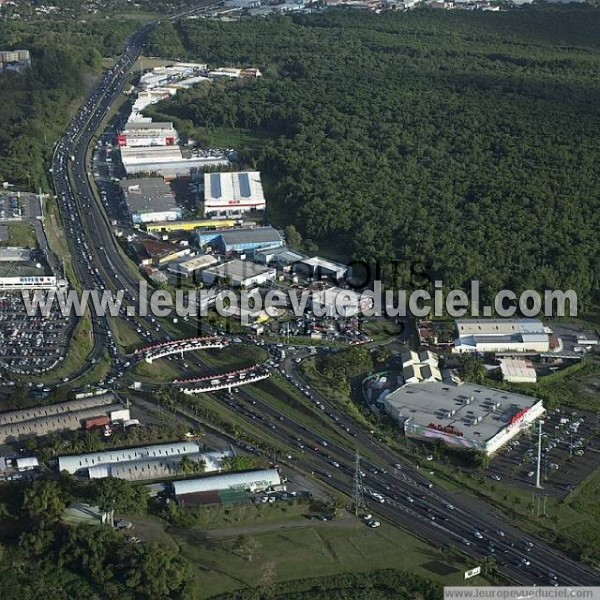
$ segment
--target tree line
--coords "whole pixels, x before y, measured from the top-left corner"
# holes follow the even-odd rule
[[[250,84],[200,85],[154,107],[149,112],[190,128],[250,130],[267,137],[260,150],[248,150],[245,157],[262,171],[270,202],[269,217],[277,226],[295,225],[301,236],[315,241],[323,252],[333,248],[349,257],[385,263],[400,261],[395,276],[384,270],[387,285],[410,288],[423,286],[422,275],[443,280],[447,288],[469,289],[468,281],[481,280],[484,297],[503,289],[574,289],[584,310],[597,303],[600,274],[600,148],[597,143],[600,132],[598,65],[600,13],[589,7],[562,7],[534,7],[499,13],[418,10],[399,14],[372,15],[341,10],[236,22],[186,21],[164,24],[153,34],[147,50],[155,54],[205,61],[212,65],[258,66],[266,76]]]

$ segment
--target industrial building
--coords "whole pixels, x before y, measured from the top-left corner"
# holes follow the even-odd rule
[[[534,353],[549,352],[552,329],[544,326],[540,320],[536,319],[473,319],[456,321],[457,334],[458,336],[454,344],[453,352],[458,353],[472,352],[481,353]]]
[[[176,146],[178,142],[178,135],[176,130],[171,122],[132,122],[127,124],[126,128],[117,136],[118,145],[121,147],[137,147],[160,146]]]
[[[251,262],[237,259],[221,264],[203,271],[201,276],[204,283],[210,284],[219,283],[223,284],[226,283],[233,287],[246,288],[262,285],[269,281],[273,281],[276,277],[276,270],[268,267]]]
[[[184,151],[178,146],[163,146],[129,147],[125,146],[120,148],[121,161],[127,175],[152,174],[158,174],[166,178],[184,177],[190,175],[194,170],[203,169],[207,167],[222,167],[230,164],[226,156],[220,153],[212,151]]]
[[[373,307],[373,297],[363,296],[355,291],[336,287],[330,287],[323,290],[317,290],[312,293],[312,310],[315,316],[340,317],[346,318],[356,316]]]
[[[534,367],[529,361],[519,358],[505,358],[500,361],[501,372],[504,381],[515,383],[535,383],[537,380],[537,375]]]
[[[284,269],[290,268],[295,264],[307,258],[306,256],[300,253],[283,246],[280,247],[256,250],[254,254],[254,260],[259,263]]]
[[[134,468],[131,477],[135,477],[135,463],[138,463],[138,472],[143,465],[145,470],[159,470],[163,468],[175,468],[172,460],[180,461],[183,456],[196,457],[196,460],[205,460],[207,469],[215,470],[220,467],[220,459],[233,456],[231,452],[205,453],[201,444],[192,441],[176,442],[149,446],[115,449],[106,451],[58,457],[58,468],[59,472],[66,471],[71,474],[87,474],[91,477],[110,476],[111,471],[107,466],[119,464],[125,464],[128,468],[124,471],[115,471],[115,473],[126,473],[127,469]],[[102,475],[103,471],[95,468],[102,467],[108,474]],[[161,465],[161,461],[166,464]]]
[[[225,490],[254,493],[274,488],[280,488],[282,481],[278,471],[274,469],[268,469],[230,473],[172,482],[172,490],[177,500],[182,506],[208,503],[209,498],[215,497],[209,493]]]
[[[241,254],[263,249],[273,249],[282,247],[284,243],[281,234],[274,227],[238,228],[209,231],[201,231],[197,234],[198,242],[201,247],[209,246],[215,250],[225,254],[229,254],[236,253]]]
[[[204,173],[204,208],[205,216],[213,218],[228,217],[238,217],[248,212],[263,210],[267,208],[259,172],[251,171],[233,172]]]
[[[221,471],[223,467],[223,459],[233,457],[233,452],[227,451],[225,452],[203,452],[178,455],[145,458],[109,463],[102,463],[87,467],[87,474],[90,479],[95,479],[111,477],[131,481],[136,481],[181,476],[181,462],[183,458],[195,463],[204,463],[204,473],[211,473]],[[85,467],[80,467],[79,468],[85,472]]]
[[[315,280],[328,279],[338,282],[348,276],[348,267],[342,264],[318,257],[313,257],[299,261],[295,266],[296,272],[306,275]]]
[[[421,382],[403,386],[388,394],[383,401],[386,412],[402,427],[406,436],[425,441],[440,440],[450,447],[479,451],[489,455],[496,451],[529,426],[545,412],[542,401],[532,397],[489,388],[472,384],[450,385],[440,382]]]
[[[110,414],[122,410],[124,406],[120,405],[111,393],[80,400],[4,413],[0,413],[0,443],[4,443],[64,431],[73,431],[81,428],[86,421],[101,416],[108,417],[110,422]]]
[[[175,198],[169,186],[160,178],[142,178],[122,180],[120,184],[133,223],[138,224],[159,221],[170,221],[180,219],[182,215],[181,209],[176,205]]]
[[[211,255],[206,254],[198,256],[190,257],[171,263],[168,267],[168,271],[174,274],[182,276],[187,278],[202,270],[217,264],[217,259]]]

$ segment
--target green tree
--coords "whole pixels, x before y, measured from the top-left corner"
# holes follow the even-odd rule
[[[60,519],[66,507],[64,495],[62,491],[56,482],[38,479],[25,491],[23,502],[23,509],[26,515],[31,519],[37,522],[43,527],[49,526]]]

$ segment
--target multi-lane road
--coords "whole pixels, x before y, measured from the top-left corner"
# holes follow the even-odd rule
[[[351,496],[353,491],[353,462],[356,448],[364,455],[364,484],[370,508],[391,523],[397,524],[431,541],[456,546],[476,560],[495,555],[500,570],[512,581],[525,584],[548,585],[555,581],[564,585],[600,584],[600,575],[538,540],[525,536],[485,505],[463,495],[453,495],[435,486],[431,488],[422,473],[403,460],[323,398],[311,393],[326,409],[317,411],[317,416],[331,434],[325,437],[296,422],[264,401],[249,388],[234,395],[233,408],[255,413],[259,418],[251,422],[288,447],[303,450],[294,466],[311,472],[330,487]],[[71,123],[64,137],[56,147],[52,166],[54,183],[75,272],[81,286],[88,289],[124,290],[126,299],[135,303],[138,290],[138,278],[128,266],[115,238],[103,207],[93,193],[88,150],[96,132],[123,89],[132,67],[153,24],[148,24],[128,39],[122,57],[99,81]],[[108,349],[113,355],[114,372],[118,374],[127,359],[119,353],[109,319],[92,313],[95,345],[89,359],[97,361]],[[155,339],[164,339],[167,333],[154,319],[138,317]],[[288,361],[282,366],[290,379],[300,385],[307,386],[293,364]]]

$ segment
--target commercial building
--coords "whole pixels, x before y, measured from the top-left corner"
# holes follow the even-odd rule
[[[31,250],[24,248],[9,247],[0,249],[0,290],[24,290],[47,289],[56,289],[59,284],[66,283],[58,281],[46,262],[40,255],[34,258]]]
[[[501,370],[504,381],[515,383],[535,383],[537,380],[537,375],[534,367],[529,361],[519,358],[505,358],[501,360]]]
[[[545,412],[542,401],[532,397],[471,384],[449,385],[439,382],[422,382],[402,386],[386,396],[383,402],[386,412],[402,427],[406,436],[425,441],[440,440],[451,447],[479,451],[489,455],[495,452],[515,436],[527,428]]]
[[[214,151],[184,151],[178,146],[163,146],[129,147],[125,146],[120,148],[121,161],[125,170],[128,175],[147,174],[158,174],[164,177],[170,178],[188,176],[194,171],[200,169],[220,167],[230,165],[229,161],[225,155]]]
[[[331,287],[324,290],[317,290],[312,293],[312,310],[315,316],[340,317],[346,318],[358,315],[373,306],[373,298],[366,296],[365,297],[353,290],[343,289],[336,287]]]
[[[210,284],[220,283],[223,284],[229,284],[234,287],[243,288],[248,288],[261,285],[276,278],[276,270],[268,267],[251,262],[236,259],[202,271],[202,279],[205,283]]]
[[[315,256],[316,257],[309,258],[302,260],[295,265],[296,272],[305,274],[313,279],[329,279],[338,282],[344,279],[348,274],[348,267],[342,264]]]
[[[418,352],[408,349],[404,349],[401,355],[404,383],[416,383],[424,381],[441,381],[442,377],[437,356],[428,350],[422,350]]]
[[[210,245],[210,247],[220,252],[227,254],[236,253],[241,254],[263,249],[273,249],[282,247],[284,243],[281,235],[277,230],[269,226],[267,227],[245,228],[233,228],[220,230],[206,231],[201,231],[197,234],[199,246],[204,247]]]
[[[550,341],[552,330],[544,326],[540,320],[534,319],[518,319],[514,320],[504,319],[474,319],[470,320],[460,320],[456,322],[458,336],[455,342],[453,352],[458,353],[470,352],[483,353],[533,353],[548,352],[550,348]]]
[[[205,173],[204,178],[204,210],[206,216],[217,218],[222,217],[238,217],[248,212],[263,210],[267,208],[259,172],[247,171],[245,172]]]
[[[173,263],[168,266],[168,271],[175,274],[180,275],[187,278],[192,276],[196,273],[211,266],[216,264],[218,261],[214,256],[206,254],[204,255],[196,256],[173,262]]]
[[[151,222],[176,220],[182,218],[182,211],[176,204],[174,196],[169,186],[160,178],[123,179],[120,184],[133,224],[138,224]]]
[[[178,135],[176,130],[171,122],[132,122],[127,124],[126,128],[117,137],[119,147],[137,147],[160,146],[176,146],[178,141]]]

